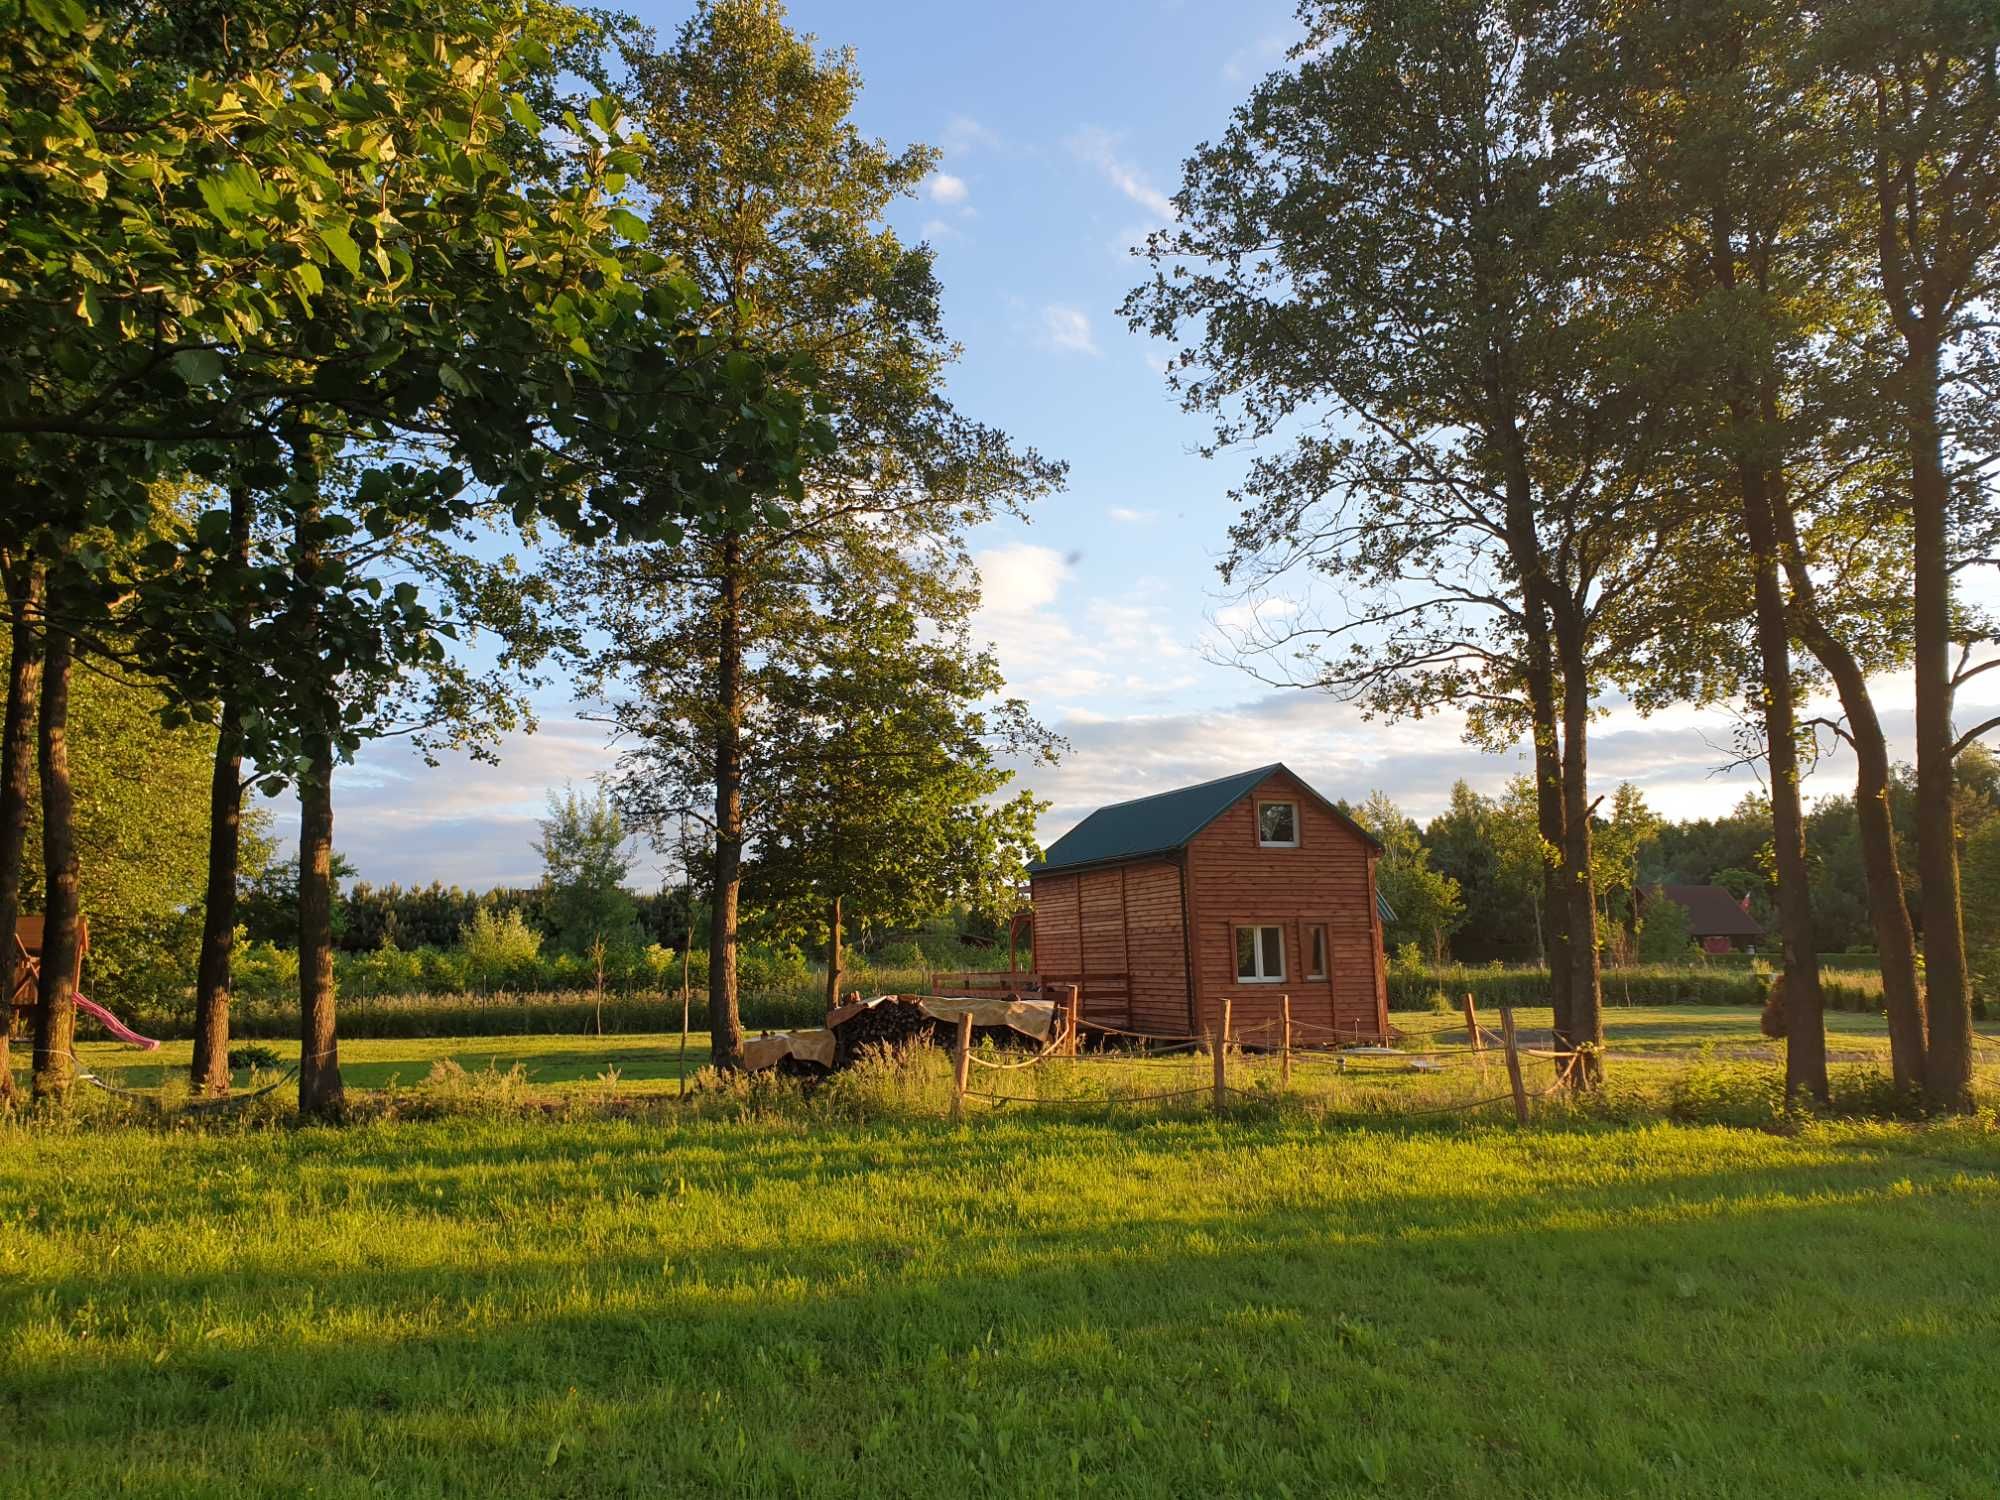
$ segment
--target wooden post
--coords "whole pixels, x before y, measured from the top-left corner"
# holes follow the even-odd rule
[[[1518,1126],[1525,1126],[1528,1122],[1528,1107],[1517,1047],[1515,1026],[1511,1006],[1503,1004],[1501,1008],[1502,1028],[1506,1059]]]
[[[679,1095],[684,1100],[687,1088],[686,1058],[689,1036],[690,996],[689,969],[692,934],[692,907],[690,899],[688,907],[688,931],[684,939],[682,973],[683,1022],[681,1036],[679,1068]]]
[[[952,1117],[954,1124],[963,1120],[965,1097],[968,1087],[973,1019],[969,1009],[959,1020],[954,1057],[954,1091]]]
[[[830,1012],[838,1007],[844,965],[842,919],[842,897],[837,893],[832,899],[828,922],[826,1008]]]
[[[1479,1028],[1474,997],[1471,992],[1465,992],[1463,1007],[1470,1049],[1476,1054],[1481,1074],[1485,1074],[1486,1062],[1482,1036]]]
[[[1226,1055],[1230,1022],[1231,1002],[1227,996],[1221,998],[1219,1025],[1213,1036],[1211,1048],[1213,1063],[1213,1099],[1214,1107],[1218,1112],[1225,1107],[1227,1090],[1226,1077]]]
[[[1068,988],[1066,1007],[1067,1041],[1066,1054],[1073,1058],[1080,1054],[1080,1028],[1082,1013],[1080,985],[1072,984]]]
[[[1281,1000],[1282,1032],[1281,1071],[1281,1085],[1289,1089],[1292,1073],[1292,1045],[1293,1041],[1292,1016],[1289,995],[1282,995]]]

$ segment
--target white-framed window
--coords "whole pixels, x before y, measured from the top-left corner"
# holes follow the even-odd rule
[[[1237,980],[1244,983],[1279,982],[1285,979],[1283,934],[1280,925],[1242,925],[1235,929]]]
[[[1270,801],[1257,804],[1258,834],[1260,845],[1264,847],[1297,847],[1299,843],[1297,805],[1290,801]]]
[[[1328,954],[1327,931],[1325,925],[1314,925],[1307,929],[1306,939],[1308,952],[1308,965],[1306,975],[1307,979],[1326,979],[1328,972]]]

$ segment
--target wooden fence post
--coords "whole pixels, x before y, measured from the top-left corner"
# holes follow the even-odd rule
[[[1486,1068],[1486,1062],[1482,1035],[1478,1023],[1475,1001],[1472,993],[1468,991],[1464,997],[1463,1007],[1470,1049],[1477,1055],[1480,1072],[1483,1078]]]
[[[1220,1003],[1219,1025],[1214,1035],[1211,1049],[1213,1061],[1213,1102],[1215,1110],[1220,1111],[1225,1107],[1227,1090],[1226,1077],[1226,1059],[1231,1009],[1231,1003],[1228,997],[1223,997]]]
[[[1528,1122],[1528,1108],[1517,1047],[1515,1026],[1511,1006],[1503,1004],[1501,1010],[1503,1037],[1507,1064],[1518,1126],[1525,1126]]]
[[[1289,995],[1280,996],[1282,1021],[1281,1082],[1283,1087],[1289,1088],[1292,1074],[1292,1048],[1293,1040],[1292,1017]]]
[[[973,1018],[969,1010],[959,1018],[954,1055],[954,1091],[952,1111],[953,1123],[960,1123],[963,1118],[965,1098],[968,1087]]]
[[[1068,986],[1067,1015],[1068,1036],[1066,1052],[1072,1059],[1080,1054],[1080,1028],[1082,1012],[1080,983]]]

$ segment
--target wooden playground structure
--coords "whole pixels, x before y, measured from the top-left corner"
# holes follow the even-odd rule
[[[38,1002],[44,943],[45,919],[41,914],[17,917],[6,982],[9,986],[7,1020],[10,1029],[34,1010]],[[89,933],[87,919],[78,917],[75,973],[81,976],[83,963],[89,951]]]

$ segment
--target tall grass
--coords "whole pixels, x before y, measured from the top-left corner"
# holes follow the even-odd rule
[[[1768,992],[1769,976],[1742,968],[1689,965],[1649,965],[1604,969],[1602,982],[1605,1004],[1760,1006]],[[1415,971],[1392,968],[1388,978],[1389,1005],[1394,1010],[1430,1010],[1438,993],[1453,1005],[1468,992],[1480,1007],[1547,1005],[1550,1000],[1550,978],[1547,969],[1446,966]],[[1880,1010],[1882,990],[1879,974],[1842,972],[1822,974],[1822,986],[1829,1009],[1866,1013]]]
[[[463,988],[456,991],[372,992],[351,974],[348,983],[337,982],[340,1033],[345,1036],[391,1038],[556,1033],[654,1033],[678,1030],[682,1016],[680,987],[608,980],[602,997],[587,983],[559,989]],[[784,986],[743,987],[740,1002],[742,1024],[755,1031],[822,1025],[826,1013],[824,969],[809,967]],[[238,992],[231,1004],[231,1034],[247,1039],[294,1038],[299,1034],[296,990]],[[928,968],[863,968],[851,974],[848,987],[870,994],[922,992],[930,982]],[[183,1007],[139,1011],[125,1017],[143,1032],[166,1040],[192,1036],[192,1018]],[[697,1033],[710,1025],[705,983],[690,983],[689,1026]]]

